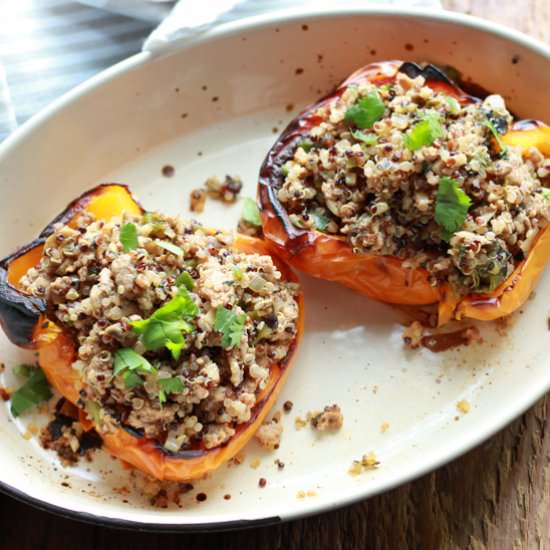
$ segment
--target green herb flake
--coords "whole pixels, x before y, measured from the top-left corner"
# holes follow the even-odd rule
[[[93,401],[87,401],[85,405],[85,409],[88,417],[97,425],[95,426],[101,426],[101,418],[100,413],[101,407],[97,402]]]
[[[443,129],[439,117],[436,113],[428,113],[405,135],[404,140],[405,146],[410,150],[415,151],[425,146],[429,146],[437,139],[443,136]]]
[[[218,307],[215,316],[214,329],[217,331],[222,333],[222,347],[227,348],[231,348],[239,344],[241,337],[243,333],[247,317],[245,313],[237,314],[222,307]]]
[[[310,151],[315,145],[314,144],[311,140],[307,138],[303,138],[299,142],[298,141],[297,148],[302,148],[306,153]]]
[[[376,144],[378,140],[377,136],[373,134],[366,134],[360,131],[351,129],[351,132],[352,136],[357,140],[362,142],[369,146],[372,145]]]
[[[502,139],[501,135],[498,131],[494,124],[489,119],[485,119],[484,123],[486,127],[490,130],[497,144],[498,148],[498,153],[500,157],[505,156],[508,150],[506,143]]]
[[[33,371],[34,367],[32,365],[24,364],[16,364],[12,369],[12,371],[16,377],[21,378],[19,379],[26,380],[30,376]]]
[[[541,190],[543,195],[546,199],[550,200],[550,189],[548,188],[542,188]]]
[[[135,333],[141,336],[141,340],[146,349],[154,351],[167,347],[175,360],[179,359],[181,352],[187,345],[183,334],[192,332],[193,326],[188,322],[198,314],[198,308],[184,286],[180,286],[178,294],[168,302],[158,309],[147,319],[130,322]]]
[[[184,254],[182,249],[178,246],[169,241],[161,240],[155,240],[154,242],[159,246],[165,250],[179,257],[183,257]]]
[[[164,392],[169,393],[181,393],[184,389],[184,385],[180,378],[173,377],[171,378],[166,378],[158,379],[157,382],[158,384]]]
[[[241,218],[246,222],[257,227],[261,226],[261,222],[259,210],[257,205],[255,201],[251,198],[245,197],[243,200],[243,206],[241,214]]]
[[[239,267],[234,267],[233,269],[233,273],[235,280],[240,281],[242,281],[244,277],[244,273],[243,273],[242,269],[238,268]]]
[[[307,214],[312,218],[312,219],[317,230],[322,232],[326,230],[327,227],[330,222],[330,219],[323,215],[316,212],[311,212]]]
[[[445,96],[445,100],[448,106],[450,114],[456,115],[460,113],[461,109],[461,107],[458,101],[453,97],[449,96]]]
[[[131,223],[126,223],[121,227],[120,232],[119,239],[123,247],[124,252],[128,252],[138,247],[138,237],[137,228],[135,224]]]
[[[142,377],[134,371],[124,371],[122,375],[124,383],[125,389],[130,389],[144,384],[144,381]]]
[[[284,177],[288,176],[291,167],[291,163],[292,162],[288,161],[281,166],[280,170],[280,174]]]
[[[159,401],[161,405],[165,403],[167,399],[165,391],[162,389],[160,389],[158,395]]]
[[[349,125],[354,125],[361,129],[369,129],[377,121],[383,117],[385,110],[385,106],[378,93],[376,92],[371,92],[366,96],[361,98],[353,105],[346,110],[344,120]]]
[[[195,283],[193,279],[189,273],[185,271],[182,271],[177,277],[175,282],[178,287],[184,287],[189,291],[193,289],[195,285]]]
[[[18,417],[24,412],[50,399],[52,395],[48,382],[42,370],[34,366],[25,383],[11,395],[11,412],[14,417]]]
[[[435,221],[442,227],[442,239],[448,242],[454,233],[462,227],[467,216],[468,210],[471,204],[471,200],[460,187],[457,181],[449,177],[442,177],[440,179],[436,196],[435,211]]]
[[[131,348],[120,348],[115,353],[113,374],[117,375],[126,371],[135,371],[143,374],[156,372],[156,370],[146,358],[139,354]]]

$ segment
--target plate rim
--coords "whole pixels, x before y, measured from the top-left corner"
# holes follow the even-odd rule
[[[503,25],[465,14],[443,10],[373,6],[353,7],[327,7],[312,9],[306,6],[272,13],[253,16],[222,24],[190,39],[175,41],[174,48],[163,52],[140,52],[106,69],[67,92],[28,120],[0,144],[0,162],[14,148],[44,122],[81,97],[117,77],[162,57],[174,55],[190,47],[233,35],[241,32],[278,24],[344,17],[352,15],[361,17],[382,16],[405,18],[420,18],[427,21],[441,22],[498,36],[531,50],[550,60],[550,45]],[[286,515],[214,522],[185,522],[185,514],[181,515],[182,523],[151,522],[100,515],[80,510],[76,511],[33,496],[0,480],[0,492],[39,509],[64,517],[88,523],[123,529],[153,532],[217,532],[259,527],[310,516],[354,504],[418,478],[459,457],[487,440],[524,412],[550,390],[550,377],[546,383],[533,388],[528,397],[508,406],[498,418],[490,422],[480,422],[476,431],[468,437],[464,437],[450,449],[443,449],[433,454],[431,459],[398,473],[376,487],[364,487],[351,496],[347,495],[330,501],[312,502],[303,510],[295,510]]]

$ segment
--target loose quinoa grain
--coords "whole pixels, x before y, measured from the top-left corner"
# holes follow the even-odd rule
[[[344,236],[355,252],[394,256],[404,260],[404,267],[422,267],[428,270],[434,286],[448,280],[459,294],[495,289],[528,253],[540,230],[548,225],[550,218],[550,203],[543,194],[543,185],[550,185],[550,162],[534,147],[523,154],[520,148],[508,146],[507,150],[497,149],[491,126],[503,134],[513,121],[501,96],[491,95],[484,100],[462,105],[427,86],[423,76],[412,79],[399,72],[394,84],[379,86],[366,82],[349,86],[341,95],[317,108],[313,127],[294,147],[281,170],[282,175],[277,195],[295,227],[306,229],[316,229],[325,233]],[[435,208],[438,185],[443,177],[452,178],[473,202],[462,227],[452,235],[449,242],[443,241],[441,228],[435,220]],[[368,129],[357,132],[345,117],[346,111],[370,93],[377,93],[384,106],[383,116]],[[407,146],[407,136],[413,127],[428,116],[437,117],[442,133],[432,142],[413,150]]]
[[[295,336],[298,314],[297,285],[282,281],[282,275],[269,256],[242,253],[231,249],[231,235],[219,232],[211,234],[198,224],[154,213],[142,215],[115,217],[108,221],[99,221],[88,215],[81,216],[73,227],[59,225],[46,241],[40,264],[27,272],[20,283],[26,292],[47,300],[50,319],[74,336],[78,355],[73,365],[85,385],[79,403],[82,408],[94,403],[94,419],[105,433],[119,426],[128,427],[157,440],[169,451],[176,452],[200,444],[209,449],[222,445],[233,436],[237,425],[250,420],[257,395],[265,386],[270,376],[270,366],[286,357]],[[180,357],[176,360],[167,348],[147,350],[130,323],[146,319],[181,292],[177,278],[185,273],[191,288],[186,293],[199,312],[189,322],[190,326]],[[153,372],[142,374],[137,385],[128,388],[122,375],[113,373],[115,356],[120,348],[127,348],[146,358],[153,367]],[[225,309],[244,319],[238,343],[222,346],[222,334],[213,327],[218,309]],[[131,223],[136,226],[138,244],[133,250],[125,251],[120,240],[121,226]],[[178,381],[173,391],[161,393],[160,380]]]

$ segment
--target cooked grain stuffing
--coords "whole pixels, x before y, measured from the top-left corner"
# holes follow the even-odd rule
[[[534,147],[522,156],[519,148],[506,147],[499,136],[507,131],[512,121],[501,97],[493,94],[483,101],[461,106],[457,100],[426,86],[422,75],[414,79],[399,73],[394,84],[377,87],[369,82],[351,86],[336,100],[317,108],[318,121],[307,136],[299,141],[282,168],[278,197],[288,211],[290,220],[296,227],[343,235],[357,253],[396,256],[406,261],[405,266],[427,268],[435,285],[448,279],[459,292],[493,290],[510,274],[517,263],[527,255],[539,230],[547,225],[550,217],[548,190],[543,187],[550,184],[550,162]]]
[[[39,266],[30,270],[22,280],[25,290],[48,301],[50,318],[76,337],[78,356],[72,365],[81,375],[85,387],[79,403],[105,432],[121,424],[160,441],[167,450],[174,452],[200,444],[208,449],[221,445],[235,434],[235,425],[249,420],[258,394],[268,381],[270,365],[285,358],[296,333],[298,307],[295,298],[296,284],[282,282],[281,274],[269,256],[236,252],[228,248],[231,237],[220,232],[210,235],[198,224],[147,212],[143,217],[126,216],[105,222],[82,216],[74,228],[61,226],[47,239]]]

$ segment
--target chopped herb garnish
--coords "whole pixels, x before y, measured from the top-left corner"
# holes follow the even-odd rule
[[[287,161],[286,163],[281,166],[280,171],[281,175],[284,177],[288,176],[290,169],[290,161]]]
[[[459,114],[461,109],[459,102],[453,97],[449,96],[445,96],[445,99],[449,108],[449,112],[454,115]]]
[[[439,183],[436,196],[435,211],[435,221],[442,227],[442,239],[448,242],[454,233],[462,227],[467,216],[468,210],[471,204],[471,200],[460,187],[457,181],[449,177],[441,177]]]
[[[18,417],[24,412],[39,404],[48,400],[52,395],[48,382],[42,370],[34,366],[25,383],[16,391],[11,396],[11,412],[14,417]]]
[[[157,310],[147,319],[136,321],[130,323],[135,333],[141,335],[141,340],[147,350],[155,351],[165,347],[170,351],[174,359],[178,359],[186,344],[183,334],[191,332],[193,328],[189,321],[198,314],[198,308],[189,295],[185,287],[181,286],[177,295]]]
[[[93,401],[88,401],[85,405],[85,409],[88,417],[92,419],[94,423],[99,427],[101,423],[100,410],[101,410],[100,406],[97,402]]]
[[[15,365],[12,369],[12,372],[19,378],[24,380],[28,378],[31,374],[34,368],[36,368],[31,365],[25,364],[17,364],[19,365]]]
[[[245,313],[237,314],[232,311],[228,310],[223,307],[218,307],[215,316],[214,329],[217,331],[222,333],[222,347],[229,348],[236,346],[239,342],[244,331],[244,328],[247,317]]]
[[[167,399],[165,391],[162,389],[160,389],[158,395],[159,400],[160,404],[164,404],[165,403]]]
[[[142,377],[134,371],[127,370],[123,372],[122,377],[123,377],[124,385],[126,389],[130,389],[144,384],[144,381]]]
[[[128,252],[138,247],[138,237],[137,228],[135,224],[131,223],[126,223],[121,227],[120,232],[119,238],[121,243],[123,247],[124,252]]]
[[[491,132],[497,144],[498,148],[498,153],[501,158],[506,155],[508,148],[506,144],[502,139],[500,134],[494,124],[487,118],[484,122]]]
[[[240,268],[236,267],[233,268],[233,272],[234,278],[238,281],[242,281],[244,277],[244,273],[243,272]]]
[[[192,290],[194,287],[195,283],[193,279],[189,273],[185,271],[182,271],[177,277],[175,282],[178,287],[184,286],[187,290]]]
[[[178,246],[169,241],[161,240],[155,240],[154,242],[162,248],[175,255],[179,257],[183,257],[184,254],[182,249]]]
[[[323,215],[316,212],[310,212],[308,215],[311,217],[314,223],[315,227],[318,231],[325,231],[327,227],[330,222],[329,218]]]
[[[550,200],[550,189],[548,188],[542,188],[542,193],[545,198],[549,200]]]
[[[376,135],[372,134],[364,134],[363,132],[356,130],[351,129],[351,132],[352,136],[359,141],[363,142],[367,145],[373,145],[377,143],[378,139]]]
[[[405,135],[404,140],[405,146],[410,150],[415,151],[425,146],[429,146],[437,139],[443,136],[443,129],[439,117],[436,113],[428,113]]]
[[[302,148],[305,152],[309,152],[315,145],[314,144],[311,140],[307,138],[303,138],[298,142],[297,146],[298,148]]]
[[[261,226],[261,222],[259,210],[257,205],[255,201],[251,198],[245,197],[243,200],[243,206],[241,214],[241,218],[246,222],[252,225],[257,226]]]
[[[135,371],[144,374],[156,372],[156,370],[146,358],[139,354],[131,348],[120,348],[115,353],[113,374],[117,375],[126,371]]]
[[[157,380],[158,384],[164,392],[169,393],[181,393],[184,389],[184,385],[180,378],[174,377],[170,378],[162,378]]]
[[[361,98],[353,105],[346,110],[345,117],[345,122],[350,125],[352,124],[361,129],[371,128],[374,123],[382,118],[385,110],[385,106],[377,92],[371,92],[366,96]]]

